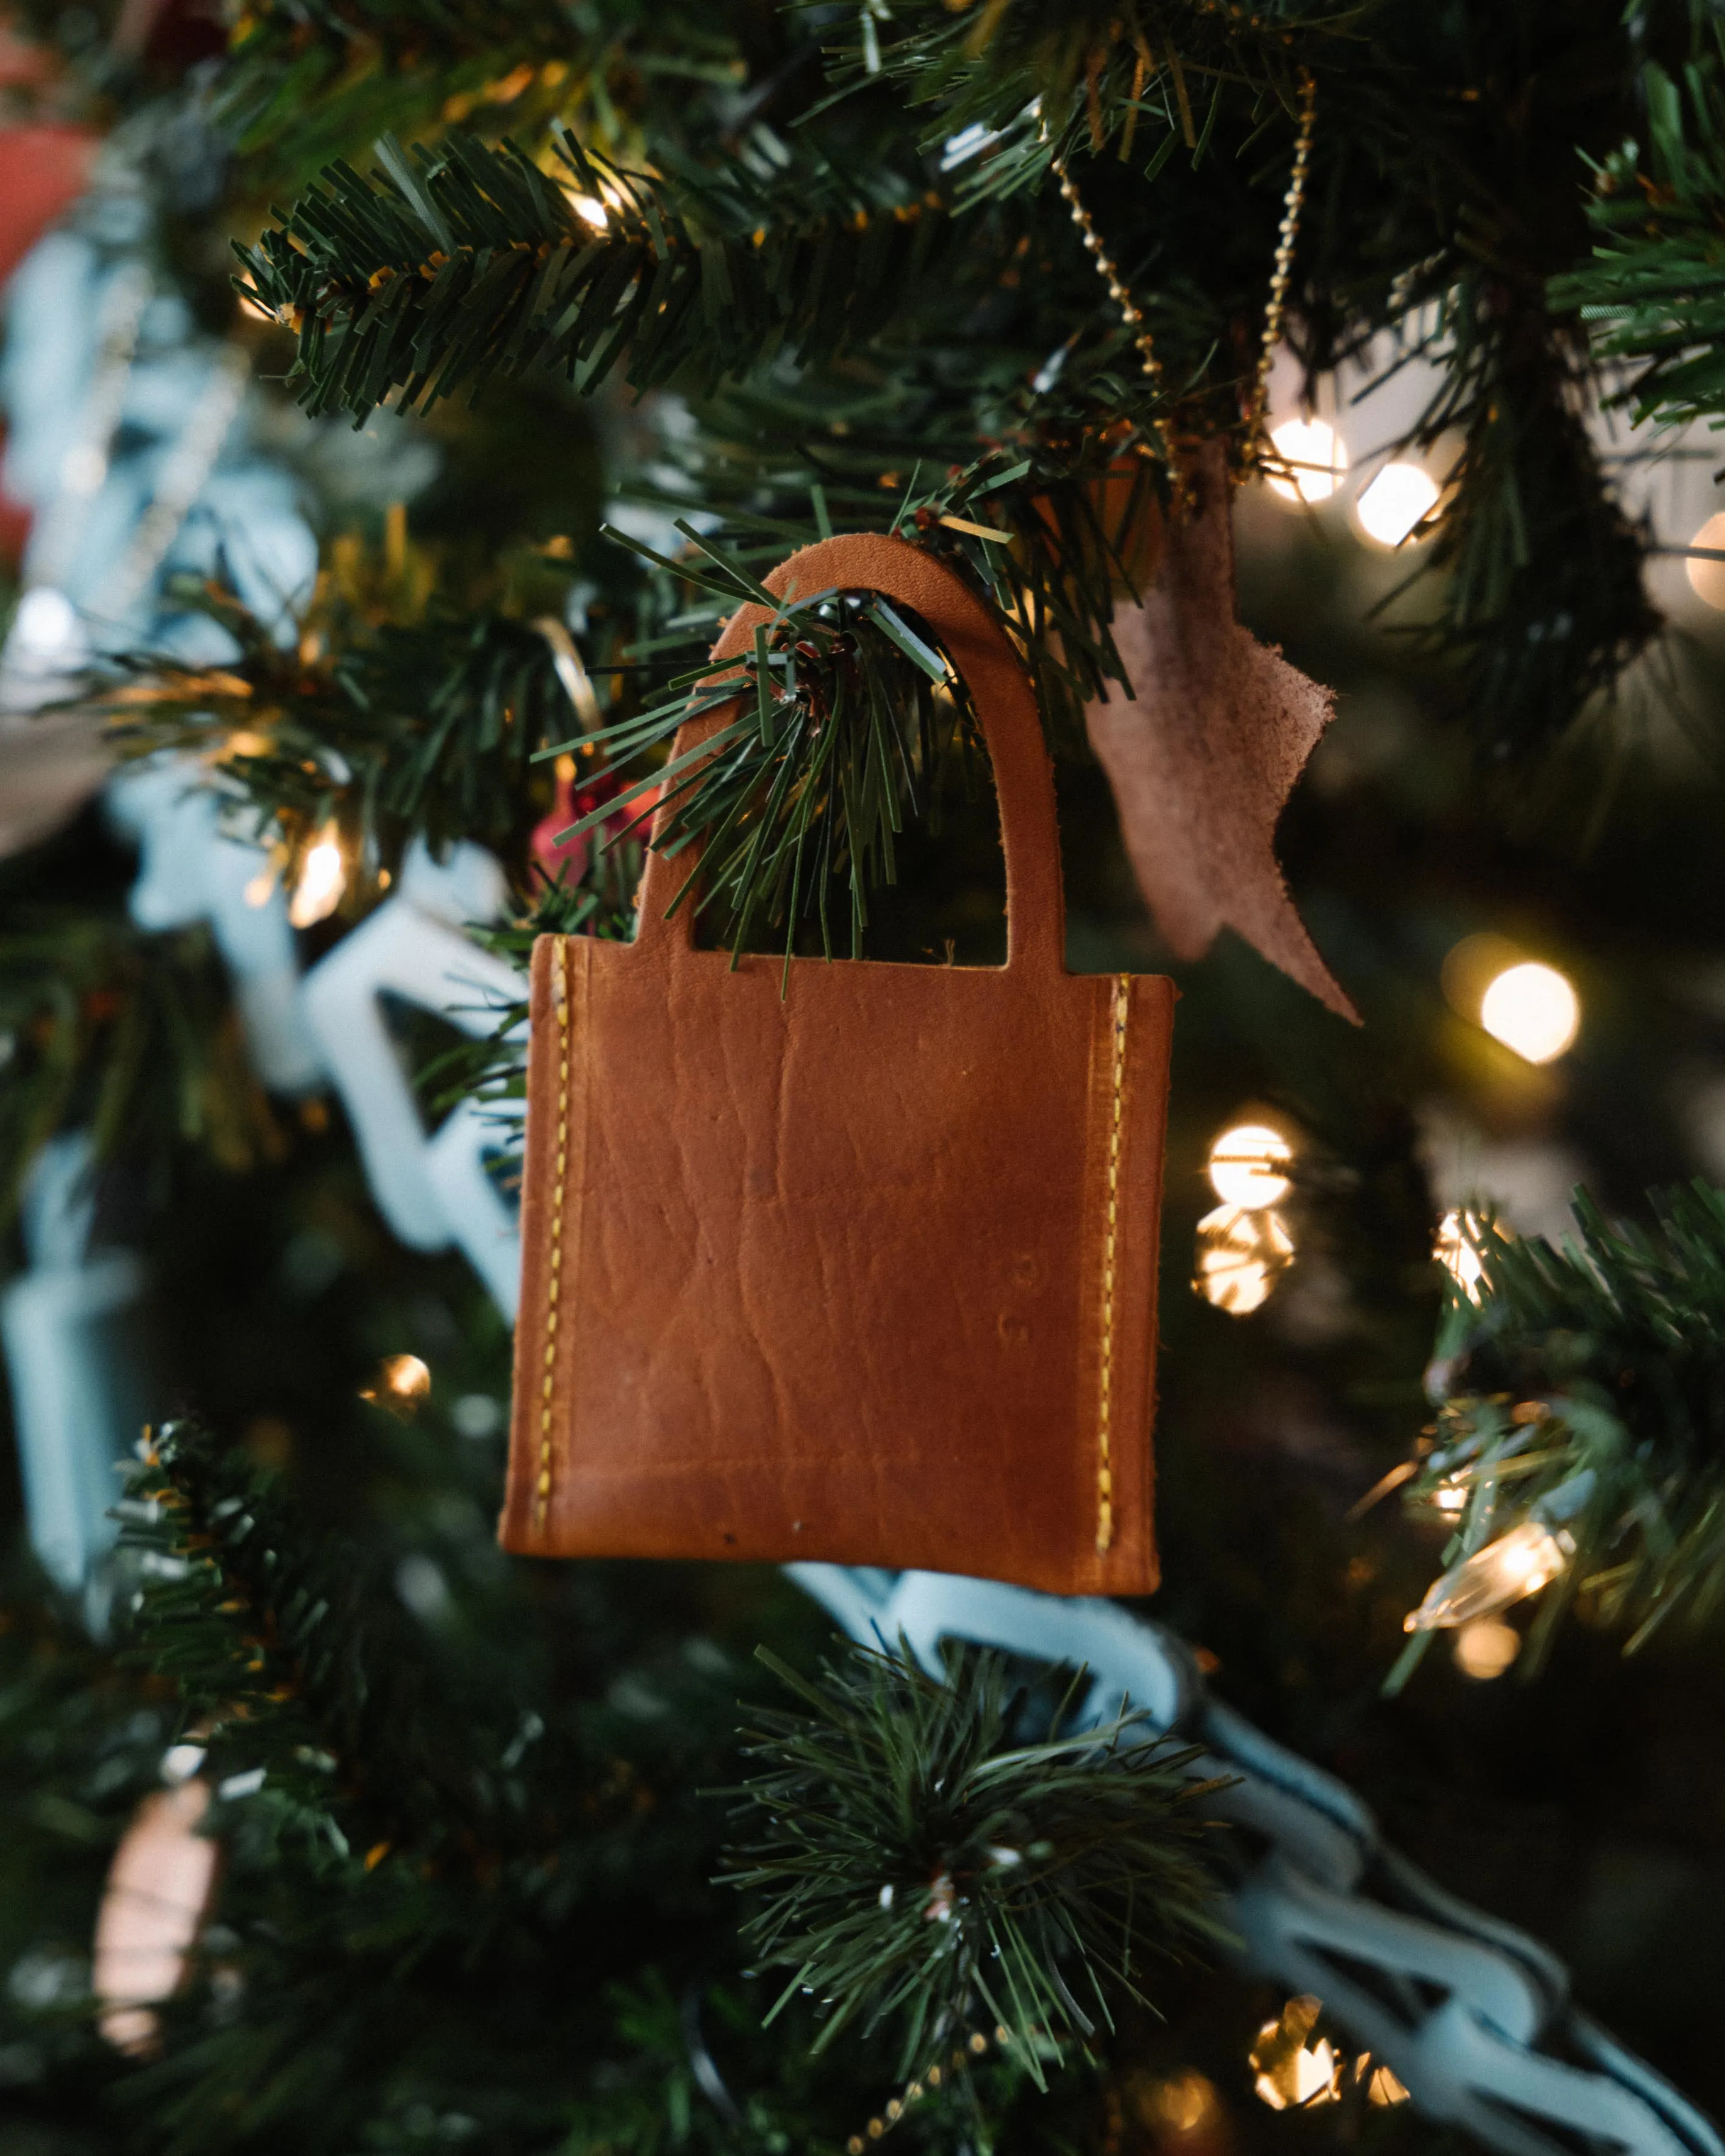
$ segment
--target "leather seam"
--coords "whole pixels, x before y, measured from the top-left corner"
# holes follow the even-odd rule
[[[1118,1201],[1130,976],[1117,976],[1111,1000],[1112,1057],[1102,1277],[1101,1329],[1098,1424],[1096,1552],[1104,1555],[1112,1545],[1114,1523],[1111,1438],[1115,1272],[1118,1223]]]
[[[557,1020],[559,1073],[556,1134],[557,1155],[553,1185],[542,1387],[539,1453],[535,1493],[534,1524],[540,1534],[547,1530],[552,1485],[555,1377],[559,1295],[563,1255],[563,1219],[569,1137],[570,1058],[569,994],[567,940],[559,938],[552,947],[551,991]]]

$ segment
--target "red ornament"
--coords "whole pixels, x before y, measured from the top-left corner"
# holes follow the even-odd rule
[[[623,790],[624,781],[609,767],[598,769],[578,785],[574,757],[566,753],[557,760],[555,798],[552,810],[534,829],[530,843],[532,860],[550,882],[575,886],[586,874],[591,860],[593,829],[559,838]],[[605,844],[612,844],[638,821],[645,833],[657,805],[660,793],[655,787],[622,804],[596,829]]]

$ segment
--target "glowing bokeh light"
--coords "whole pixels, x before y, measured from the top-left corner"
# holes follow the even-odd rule
[[[1469,1231],[1471,1222],[1458,1210],[1451,1210],[1445,1215],[1440,1224],[1433,1254],[1471,1300],[1478,1301],[1478,1285],[1483,1275],[1483,1263]]]
[[[1500,1618],[1487,1617],[1473,1620],[1455,1631],[1453,1653],[1456,1665],[1465,1676],[1477,1681],[1491,1681],[1504,1675],[1515,1661],[1521,1650],[1521,1636],[1513,1627]]]
[[[1354,506],[1355,518],[1365,535],[1378,545],[1392,549],[1402,546],[1435,506],[1440,495],[1437,484],[1422,466],[1410,462],[1396,461],[1385,465],[1363,490]]]
[[[1195,1290],[1216,1308],[1241,1317],[1259,1308],[1268,1298],[1280,1274],[1293,1261],[1294,1242],[1280,1215],[1271,1209],[1224,1205],[1208,1214],[1199,1222]]]
[[[1289,502],[1320,503],[1333,496],[1349,464],[1346,448],[1336,429],[1322,420],[1295,418],[1283,422],[1272,431],[1271,442],[1286,469],[1266,472],[1266,483],[1273,493]]]
[[[1716,610],[1725,611],[1725,561],[1692,556],[1685,564],[1690,587],[1704,603]],[[1694,547],[1725,553],[1725,511],[1710,517],[1697,531],[1691,543]]]
[[[432,1380],[429,1366],[417,1355],[404,1353],[384,1357],[379,1366],[374,1388],[363,1397],[378,1399],[382,1403],[404,1408],[415,1407],[429,1396]]]
[[[1544,1064],[1559,1056],[1572,1045],[1579,1030],[1581,1013],[1579,998],[1569,980],[1553,966],[1530,960],[1508,968],[1491,981],[1481,999],[1479,1020],[1484,1029],[1531,1064]]]
[[[333,835],[320,838],[306,852],[290,906],[290,921],[295,928],[307,928],[331,915],[339,904],[346,887],[347,870],[341,845]]]
[[[1214,1194],[1227,1205],[1254,1209],[1274,1205],[1288,1193],[1290,1179],[1279,1168],[1292,1160],[1292,1148],[1281,1132],[1267,1125],[1247,1123],[1225,1128],[1211,1144],[1207,1171]]]

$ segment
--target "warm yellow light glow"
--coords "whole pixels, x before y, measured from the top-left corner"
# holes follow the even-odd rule
[[[1323,420],[1294,418],[1281,424],[1271,433],[1271,442],[1287,469],[1266,474],[1271,490],[1286,501],[1319,503],[1332,496],[1348,464],[1346,449],[1336,430]]]
[[[1322,2013],[1321,2001],[1313,1994],[1301,1994],[1287,2001],[1280,2017],[1261,2025],[1248,2061],[1255,2075],[1255,2089],[1260,2100],[1272,2109],[1312,2108],[1339,2099],[1341,2076],[1340,2061],[1329,2042],[1321,2038],[1314,2044],[1307,2041]]]
[[[249,880],[244,889],[244,898],[248,906],[257,909],[268,904],[275,890],[277,883],[277,871],[275,865],[270,864]]]
[[[1368,2086],[1368,2100],[1372,2105],[1384,2107],[1397,2105],[1409,2100],[1409,2092],[1389,2066],[1379,2065],[1372,2073]]]
[[[591,227],[599,230],[606,229],[609,222],[609,213],[604,203],[596,197],[583,193],[569,192],[567,198],[578,216]]]
[[[1314,2108],[1339,2099],[1341,2065],[1331,2044],[1321,2037],[1315,2044],[1306,2042],[1322,2010],[1316,1996],[1304,1994],[1288,2001],[1281,2016],[1261,2025],[1248,2061],[1255,2073],[1255,2090],[1260,2099],[1272,2109]]]
[[[1254,2083],[1255,2094],[1269,2107],[1278,2111],[1290,2107],[1314,2108],[1337,2100],[1335,2056],[1327,2041],[1321,2040],[1316,2046],[1294,2053],[1285,2071],[1278,2075],[1258,2074]]]
[[[1439,1511],[1449,1514],[1458,1514],[1466,1508],[1467,1494],[1465,1489],[1455,1484],[1445,1484],[1434,1491],[1432,1502]]]
[[[1725,561],[1692,557],[1685,564],[1691,587],[1705,604],[1717,610],[1725,611]],[[1725,552],[1725,511],[1710,517],[1694,535],[1692,546]]]
[[[1266,1302],[1279,1276],[1292,1260],[1295,1245],[1284,1222],[1273,1209],[1224,1205],[1206,1215],[1199,1223],[1195,1290],[1214,1306],[1237,1317],[1249,1314]]]
[[[306,852],[290,906],[290,919],[295,928],[305,928],[327,917],[339,904],[346,887],[347,872],[341,844],[332,834],[321,837]]]
[[[379,1387],[399,1401],[420,1400],[429,1394],[432,1378],[428,1365],[419,1358],[412,1354],[398,1354],[384,1358],[379,1368]]]
[[[1287,1194],[1290,1178],[1279,1172],[1279,1165],[1292,1161],[1292,1149],[1282,1134],[1268,1125],[1243,1124],[1225,1129],[1211,1144],[1207,1172],[1215,1194],[1226,1204],[1250,1209],[1274,1205]]]
[[[1562,1055],[1574,1041],[1580,1021],[1580,1006],[1574,988],[1564,975],[1549,965],[1531,961],[1510,967],[1491,981],[1481,1000],[1479,1021],[1486,1030],[1532,1064],[1543,1064]]]
[[[1435,506],[1440,493],[1436,483],[1420,465],[1397,460],[1384,466],[1361,493],[1353,508],[1357,522],[1368,538],[1384,547],[1393,548],[1401,546]]]
[[[1453,1649],[1455,1661],[1464,1675],[1477,1681],[1490,1681],[1503,1675],[1513,1664],[1520,1652],[1521,1637],[1513,1626],[1498,1618],[1478,1618],[1461,1627],[1456,1632]]]
[[[1566,1537],[1530,1517],[1434,1581],[1419,1608],[1404,1619],[1404,1630],[1412,1632],[1455,1628],[1496,1614],[1514,1602],[1538,1593],[1564,1571],[1573,1547]]]
[[[1155,2085],[1147,2096],[1147,2106],[1159,2125],[1175,2135],[1195,2134],[1215,2125],[1220,2116],[1220,2101],[1214,2086],[1204,2074],[1189,2070]]]
[[[1478,1301],[1478,1284],[1484,1275],[1482,1260],[1468,1231],[1471,1222],[1458,1210],[1451,1210],[1445,1215],[1440,1224],[1433,1254],[1471,1301]]]

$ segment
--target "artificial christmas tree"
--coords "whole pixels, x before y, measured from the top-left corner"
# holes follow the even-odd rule
[[[1712,213],[1721,61],[1705,18],[1678,7],[264,6],[201,17],[39,5],[15,23],[20,123],[98,137],[87,187],[11,285],[3,388],[8,495],[30,509],[0,680],[0,1147],[18,1223],[5,1331],[20,1467],[0,1636],[0,2148],[175,2152],[867,2148],[1222,2153],[1359,2139],[1715,2153],[1720,1984],[1713,1332],[1721,1177]],[[1072,993],[1173,973],[1182,993],[1160,1144],[1115,1163],[1142,1228],[1163,1172],[1161,1294],[1122,1271],[1146,1424],[1153,1318],[1162,1588],[1137,1605],[1038,1594],[944,1513],[940,1572],[516,1556],[499,1551],[514,1321],[550,1260],[523,1130],[529,956],[657,937],[795,1024],[798,980],[910,973],[935,1011],[1010,935],[998,806],[963,638],[931,608],[849,585],[797,623],[764,574],[838,531],[909,551],[963,593],[1033,697],[1052,755]],[[1018,1253],[957,1249],[898,1319],[867,1247],[830,1260],[869,1163],[823,1165],[821,1258],[775,1290],[810,1312],[830,1420],[879,1400],[881,1373],[932,1364],[930,1399],[995,1398],[1015,1344],[967,1283]],[[699,1180],[685,1098],[644,1024],[618,1158],[581,1167],[593,1219]],[[565,1352],[685,1353],[673,1282],[585,1306],[570,1266]],[[937,1147],[946,1098],[899,1087],[865,1031],[814,1104],[840,1089],[913,1165]],[[1001,1459],[990,1512],[1034,1540],[1039,1484]],[[770,1096],[775,1070],[720,1023],[694,1043]],[[994,1042],[990,1085],[1022,1101],[1039,1037]]]

